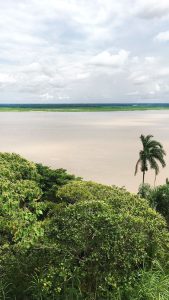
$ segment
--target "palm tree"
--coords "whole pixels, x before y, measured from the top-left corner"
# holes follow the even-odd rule
[[[143,147],[143,148],[139,153],[139,158],[136,164],[135,169],[135,176],[137,173],[139,165],[140,165],[141,172],[143,173],[143,183],[144,185],[145,176],[145,172],[148,171],[148,166],[155,171],[155,181],[157,176],[159,172],[159,168],[158,163],[160,163],[164,168],[166,165],[166,164],[164,160],[164,155],[166,155],[166,154],[163,148],[162,144],[157,141],[152,139],[154,137],[151,135],[146,135],[148,136],[141,135],[140,137]]]

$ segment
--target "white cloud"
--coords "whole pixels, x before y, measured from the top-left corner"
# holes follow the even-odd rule
[[[165,32],[160,32],[157,36],[156,34],[155,40],[162,42],[164,42],[169,41],[169,31],[163,31]]]
[[[93,57],[90,62],[91,64],[103,66],[116,67],[120,67],[124,65],[127,61],[129,56],[129,52],[125,50],[121,50],[116,54],[112,54],[108,51],[104,51]]]
[[[158,72],[158,76],[161,77],[165,77],[169,76],[169,67],[163,67],[159,69]]]
[[[146,58],[145,56],[145,62],[148,63],[152,64],[155,63],[155,59],[156,61],[155,57],[151,56],[147,56]]]
[[[9,84],[17,82],[16,81],[15,77],[12,75],[4,73],[0,73],[0,84]]]
[[[139,0],[135,2],[135,13],[140,17],[147,19],[161,18],[169,15],[169,1],[167,0],[146,0]]]
[[[42,99],[47,101],[52,100],[53,100],[54,96],[53,98],[53,95],[48,94],[50,93],[46,93],[41,95],[40,94],[40,98],[42,98]]]
[[[137,85],[141,84],[145,84],[149,79],[149,76],[147,75],[141,75],[139,76],[135,76],[135,78],[133,78],[133,83]]]
[[[167,28],[169,12],[169,1],[161,0],[139,0],[135,1],[131,0],[103,0],[70,0],[8,0],[4,1],[0,0],[0,77],[0,101],[6,100],[10,102],[26,100],[32,102],[32,100],[43,101],[103,101],[129,101],[137,98],[148,97],[153,93],[167,99],[168,76],[169,72],[167,66],[169,62],[168,53],[166,47],[163,43],[156,43],[154,48],[154,36],[157,31],[156,41],[165,41],[169,40]]]
[[[156,92],[160,92],[161,88],[159,84],[155,84],[155,90]]]

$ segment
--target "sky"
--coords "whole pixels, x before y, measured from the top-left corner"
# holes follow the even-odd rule
[[[61,103],[118,102],[169,102],[169,0],[64,0],[0,0],[0,103]]]

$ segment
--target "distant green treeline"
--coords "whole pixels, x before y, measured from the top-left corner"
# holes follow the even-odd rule
[[[168,110],[169,108],[169,104],[165,103],[143,103],[145,104],[139,103],[113,103],[115,104],[96,103],[86,104],[82,103],[84,104],[0,104],[0,112],[7,111],[42,111],[75,112],[83,112],[116,111],[134,111],[155,110]]]

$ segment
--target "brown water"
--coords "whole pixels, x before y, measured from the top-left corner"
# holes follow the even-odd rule
[[[84,179],[97,181],[103,183],[124,186],[129,190],[135,192],[142,179],[141,172],[135,178],[134,171],[135,164],[138,157],[138,153],[141,148],[141,144],[138,137],[142,134],[151,134],[163,144],[168,156],[166,157],[167,167],[161,171],[157,178],[157,184],[164,183],[166,178],[169,177],[169,111],[148,111],[146,112],[100,112],[88,113],[36,112],[8,112],[0,113],[0,151],[15,152],[35,162],[41,162],[55,168],[65,168],[70,172],[83,177]],[[151,171],[146,174],[146,181],[153,184],[154,178],[154,172]]]

